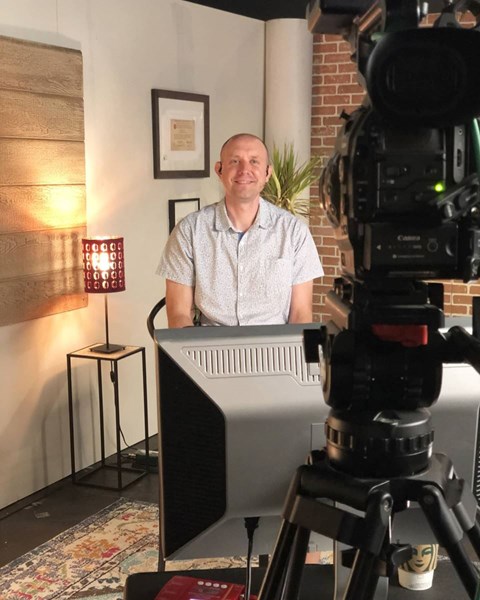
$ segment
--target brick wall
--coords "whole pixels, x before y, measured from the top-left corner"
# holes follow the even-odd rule
[[[335,36],[314,35],[314,50],[312,84],[312,131],[311,142],[312,154],[321,156],[324,163],[332,153],[337,133],[341,125],[340,115],[342,111],[350,113],[361,104],[364,96],[363,88],[357,83],[356,67],[350,59],[350,46]],[[325,271],[325,276],[314,283],[314,320],[325,322],[329,317],[325,310],[325,295],[332,288],[333,278],[340,276],[339,253],[332,234],[332,230],[319,204],[318,185],[313,185],[311,191],[311,210],[310,225]],[[471,295],[480,295],[480,283],[466,284],[456,281],[446,281],[445,286],[445,315],[471,315]]]
[[[356,80],[356,69],[350,58],[350,46],[335,36],[314,35],[313,73],[312,78],[312,135],[311,140],[312,154],[321,156],[324,163],[332,153],[336,137],[341,124],[339,116],[343,110],[351,111],[361,103],[364,96],[363,90]],[[314,185],[311,191],[311,202],[310,225],[324,268],[325,276],[314,283],[314,320],[326,322],[329,316],[325,311],[325,295],[332,287],[334,278],[340,276],[339,259],[339,252],[332,234],[332,229],[324,215],[319,203],[318,186]]]

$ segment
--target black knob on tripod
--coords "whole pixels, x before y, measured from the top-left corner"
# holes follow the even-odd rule
[[[326,423],[327,454],[330,462],[335,468],[362,477],[392,477],[412,475],[427,468],[432,452],[434,435],[429,411],[425,409],[409,411],[386,409],[374,413],[367,411],[360,412],[331,410]]]

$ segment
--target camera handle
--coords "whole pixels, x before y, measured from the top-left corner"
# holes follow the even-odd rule
[[[313,463],[299,468],[293,480],[287,497],[280,533],[259,596],[259,600],[297,600],[311,530],[354,548],[354,556],[346,589],[341,589],[345,582],[336,577],[335,600],[370,600],[387,597],[388,578],[398,566],[411,556],[411,546],[398,546],[390,542],[390,519],[398,509],[403,510],[410,500],[418,502],[439,544],[445,548],[469,598],[474,599],[479,580],[478,574],[461,543],[465,532],[480,559],[480,529],[475,520],[477,506],[474,496],[462,479],[457,478],[450,459],[442,454],[434,454],[427,469],[420,474],[395,479],[360,479],[333,469],[322,450],[314,453]],[[362,512],[364,516],[345,510],[342,505]],[[378,580],[382,580],[381,596],[374,596],[380,588]]]

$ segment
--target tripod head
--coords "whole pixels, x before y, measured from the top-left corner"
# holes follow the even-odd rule
[[[401,474],[413,473],[425,467],[432,452],[433,436],[427,412],[420,418],[420,411],[431,406],[440,394],[443,362],[470,362],[478,369],[480,344],[463,330],[445,335],[439,331],[444,325],[442,285],[431,280],[462,279],[465,283],[480,277],[480,134],[476,117],[480,112],[480,4],[477,0],[429,3],[410,0],[343,2],[332,0],[312,0],[309,7],[310,31],[340,35],[350,43],[359,81],[366,91],[364,104],[350,115],[342,114],[344,124],[336,140],[334,152],[322,171],[319,187],[321,204],[332,227],[340,252],[342,274],[326,298],[331,320],[316,336],[305,336],[307,357],[316,360],[314,347],[322,346],[325,401],[333,408],[327,424],[327,452],[333,463],[347,471],[362,465],[365,475],[388,475],[395,461]],[[432,27],[422,26],[430,5],[441,12]],[[468,10],[477,24],[469,29],[461,26],[458,16]],[[384,447],[387,459],[378,474],[378,453]],[[412,421],[414,429],[403,428]]]

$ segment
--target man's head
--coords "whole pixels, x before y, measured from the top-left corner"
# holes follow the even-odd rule
[[[222,147],[220,154],[220,159],[215,166],[215,170],[224,187],[227,201],[236,201],[243,202],[257,200],[271,174],[271,168],[267,148],[261,139],[251,134],[241,133],[233,136],[226,141]]]

